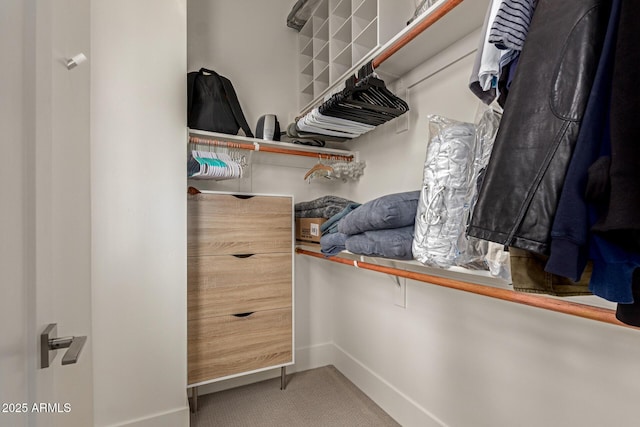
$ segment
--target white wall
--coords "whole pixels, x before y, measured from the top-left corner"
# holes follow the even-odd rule
[[[288,88],[297,87],[297,65],[298,61],[296,31],[286,26],[286,18],[293,4],[291,0],[272,0],[267,2],[246,0],[227,1],[188,0],[188,71],[196,71],[202,67],[212,69],[230,79],[233,84],[250,127],[254,133],[258,118],[263,114],[272,113],[276,114],[282,127],[292,120],[290,116],[297,101],[296,92]]]
[[[185,157],[186,126],[186,0],[146,0],[133,2],[124,0],[93,0],[91,4],[92,66],[91,140],[93,252],[93,326],[95,422],[96,426],[188,426],[188,410],[186,402],[186,201]]]
[[[388,276],[296,255],[296,339],[299,353],[314,348],[322,349],[323,360],[330,360],[404,426],[592,426],[637,424],[635,403],[640,392],[640,342],[637,331],[477,296],[408,280],[406,309],[394,305],[394,282]],[[466,87],[478,36],[477,32],[403,77],[409,87],[410,129],[396,135],[396,123],[389,122],[347,146],[360,152],[368,167],[358,184],[319,185],[302,183],[306,162],[282,156],[276,161],[261,154],[261,163],[254,166],[245,189],[261,192],[290,192],[299,200],[308,200],[326,194],[336,194],[363,202],[387,193],[419,189],[427,140],[427,114],[440,114],[454,119],[473,121],[480,105]],[[250,76],[244,60],[260,42],[243,35],[236,47],[239,60],[214,64],[235,81],[242,82]],[[201,23],[196,29],[189,26],[189,64],[196,64],[204,54],[203,39],[191,46],[192,35],[213,34],[202,22],[207,21],[207,9],[203,4],[193,9],[191,0],[189,14],[198,16]],[[239,15],[223,15],[235,2],[216,2],[217,12],[215,34],[235,34]],[[245,112],[269,101],[256,92],[243,102]],[[259,33],[263,40],[286,25],[277,23]],[[296,92],[296,80],[292,79],[278,90]],[[237,184],[207,184],[203,187],[226,189]],[[273,63],[272,76],[287,72],[283,67]],[[215,40],[210,40],[212,51],[220,48]],[[327,357],[326,342],[333,348]]]
[[[31,144],[27,144],[26,129],[26,107],[23,102],[26,66],[24,36],[26,35],[24,6],[21,0],[0,2],[0,66],[3,71],[3,77],[0,81],[0,163],[0,198],[2,205],[0,210],[0,279],[3,295],[0,301],[0,329],[3,338],[0,347],[0,402],[27,402],[29,398],[26,379],[28,355],[27,346],[27,295],[26,278],[27,248],[25,244],[28,231],[26,225],[29,219],[23,196],[29,185],[25,171],[29,158]],[[15,425],[26,425],[26,415],[0,413],[0,422]]]

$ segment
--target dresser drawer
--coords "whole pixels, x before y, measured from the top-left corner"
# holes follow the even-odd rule
[[[256,312],[245,317],[237,317],[232,315],[215,317],[188,322],[188,383],[192,384],[241,373],[288,363],[292,361],[292,310],[289,308]]]
[[[272,254],[258,254],[247,257],[237,257],[231,255],[188,257],[188,320],[254,311],[259,311],[292,306],[292,257],[290,253],[276,253]]]
[[[231,254],[250,254],[272,252],[291,252],[292,242],[292,199],[288,197],[268,196],[236,196],[225,194],[202,193],[188,196],[187,226],[188,230],[188,256]]]

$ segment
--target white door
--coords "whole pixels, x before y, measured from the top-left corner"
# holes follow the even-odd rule
[[[0,223],[0,270],[3,295],[0,309],[4,344],[0,348],[0,426],[92,426],[93,422],[91,331],[91,245],[89,129],[89,61],[71,70],[66,68],[66,59],[81,52],[90,58],[89,2],[82,0],[2,0],[0,8],[0,31],[2,64],[1,103],[0,199],[2,204]],[[49,323],[57,323],[58,336],[89,336],[76,364],[60,365],[66,349],[60,349],[50,368],[40,369],[39,335]]]

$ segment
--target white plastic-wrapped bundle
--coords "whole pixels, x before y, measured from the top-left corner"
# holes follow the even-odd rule
[[[439,116],[428,117],[431,139],[427,147],[422,189],[416,215],[414,240],[412,248],[414,258],[424,264],[442,267],[449,267],[458,263],[456,261],[464,249],[458,246],[466,241],[458,238],[464,234],[469,206],[470,185],[475,185],[474,172],[474,163],[476,152],[475,125],[456,121]]]
[[[478,197],[479,188],[492,151],[493,145],[500,122],[501,114],[496,112],[489,108],[484,108],[479,118],[476,128],[475,156],[474,161],[473,178],[470,184],[467,199],[469,200],[468,209],[465,213],[465,233]],[[489,244],[490,242],[467,236],[464,232],[459,237],[458,246],[464,249],[456,261],[457,265],[469,268],[489,269],[495,276],[492,266],[496,264],[486,258],[490,252],[498,256],[496,251],[490,251]],[[510,264],[507,259],[506,264]]]

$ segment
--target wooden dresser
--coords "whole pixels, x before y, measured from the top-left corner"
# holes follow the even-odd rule
[[[188,195],[188,386],[192,387],[257,371],[293,364],[293,236],[293,198],[288,196],[275,196],[203,192]]]

